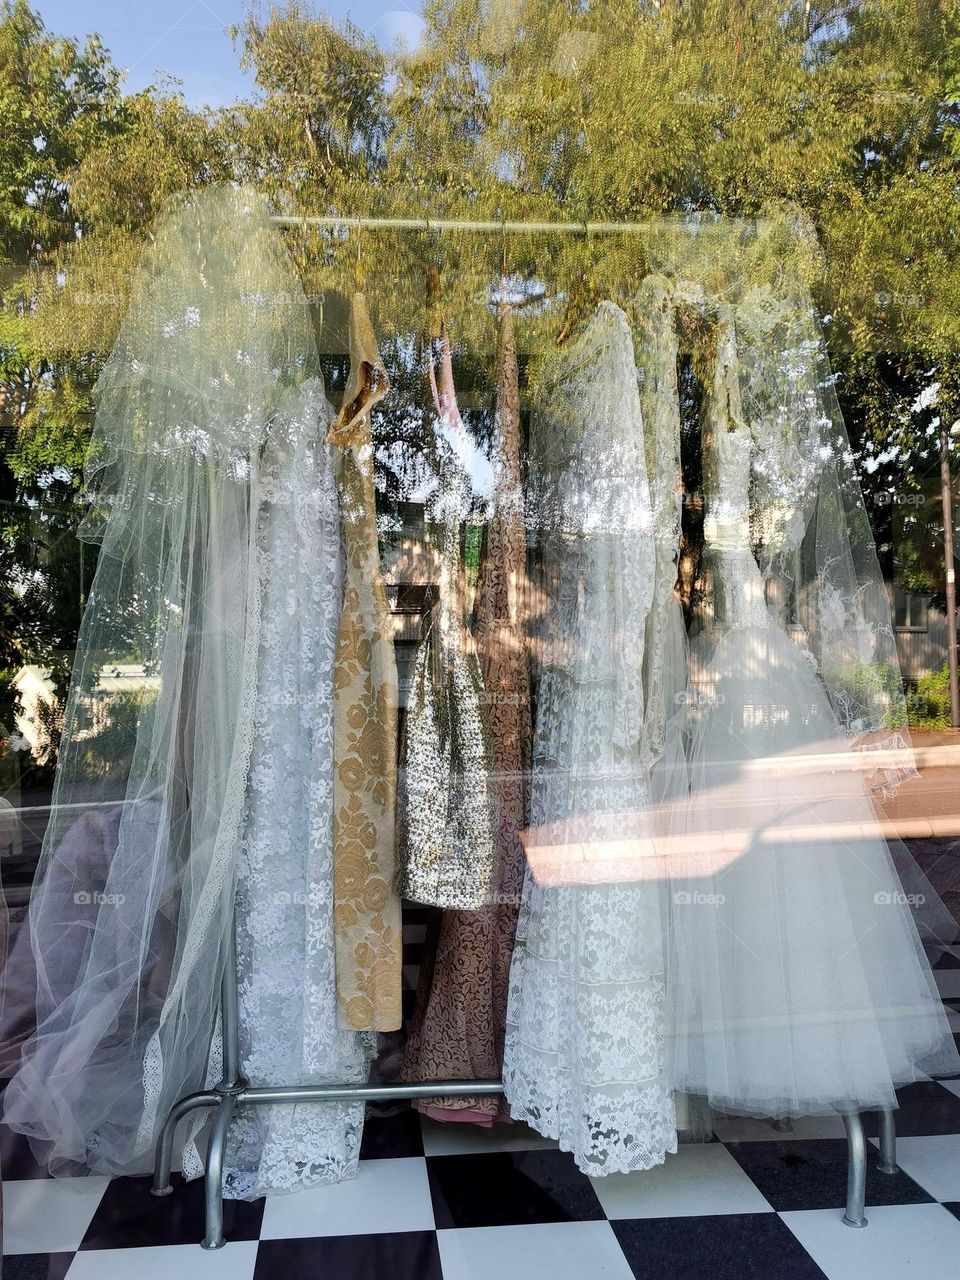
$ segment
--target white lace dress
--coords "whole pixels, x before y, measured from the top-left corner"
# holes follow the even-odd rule
[[[664,874],[653,848],[644,752],[643,639],[653,591],[654,557],[640,402],[630,328],[622,310],[607,301],[600,305],[584,332],[548,369],[532,426],[527,509],[530,536],[535,542],[540,623],[532,640],[537,676],[528,862],[510,978],[503,1078],[511,1113],[572,1152],[580,1169],[594,1175],[650,1168],[676,1149],[675,1110],[664,1078]]]
[[[320,380],[312,379],[297,392],[287,412],[275,419],[264,451],[257,548],[261,609],[254,733],[236,889],[236,920],[242,1072],[252,1083],[270,1086],[361,1082],[367,1075],[373,1038],[337,1027],[333,927],[333,678],[343,579],[337,492],[326,437],[333,415]],[[248,1200],[355,1175],[364,1115],[364,1104],[290,1104],[238,1109],[230,1130],[225,1163],[225,1196]]]
[[[705,1096],[720,1110],[771,1117],[897,1106],[894,1088],[933,1070],[955,1071],[960,1065],[917,929],[861,773],[851,766],[850,739],[838,722],[812,657],[772,614],[750,540],[751,476],[759,460],[741,407],[736,335],[730,309],[720,312],[716,364],[704,431],[705,551],[710,616],[692,651],[694,719],[689,752],[691,784],[685,860],[675,884],[670,1010],[676,1024],[670,1075],[672,1085]]]

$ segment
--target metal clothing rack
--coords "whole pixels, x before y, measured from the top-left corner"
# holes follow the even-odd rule
[[[205,1174],[205,1234],[201,1246],[211,1251],[225,1244],[223,1232],[223,1170],[226,1141],[231,1120],[239,1107],[277,1104],[409,1100],[443,1096],[495,1096],[504,1093],[502,1080],[428,1081],[411,1084],[354,1084],[311,1086],[251,1086],[240,1071],[238,1000],[235,941],[230,937],[221,989],[222,1079],[213,1088],[184,1096],[171,1107],[158,1136],[151,1194],[161,1197],[172,1193],[171,1172],[175,1133],[179,1121],[197,1108],[216,1108],[209,1136]],[[859,1113],[844,1113],[848,1155],[846,1206],[842,1221],[850,1227],[865,1227],[866,1140]],[[894,1112],[879,1112],[880,1172],[897,1173]],[[789,1133],[789,1122],[783,1122],[778,1127]]]
[[[442,1096],[487,1096],[503,1094],[501,1080],[441,1081],[392,1085],[355,1084],[312,1086],[251,1086],[240,1071],[237,969],[235,939],[231,933],[221,987],[222,1080],[212,1088],[181,1097],[168,1112],[157,1141],[152,1194],[161,1197],[172,1193],[171,1172],[175,1132],[179,1121],[197,1108],[216,1108],[210,1132],[205,1171],[205,1231],[202,1248],[217,1249],[225,1243],[223,1232],[223,1167],[228,1128],[238,1107],[289,1103],[404,1100]]]
[[[175,1134],[178,1123],[191,1112],[203,1108],[215,1108],[206,1157],[205,1182],[205,1234],[201,1247],[212,1250],[223,1246],[223,1171],[226,1142],[231,1121],[238,1108],[278,1104],[410,1100],[442,1096],[453,1097],[496,1096],[504,1092],[502,1080],[428,1081],[412,1084],[356,1084],[309,1086],[253,1086],[243,1077],[240,1067],[238,996],[235,938],[230,934],[221,989],[222,1080],[211,1088],[184,1096],[173,1105],[164,1121],[157,1142],[152,1194],[160,1197],[172,1194],[171,1171]],[[459,230],[505,234],[517,233],[624,234],[638,234],[649,230],[650,223],[564,222],[523,222],[504,220],[449,220],[426,218],[382,218],[274,215],[270,220],[276,225],[413,230],[424,232]],[[847,1194],[843,1223],[852,1227],[865,1227],[866,1140],[859,1113],[843,1114],[848,1149]],[[880,1172],[897,1173],[894,1117],[892,1111],[881,1111],[879,1128]],[[789,1122],[780,1122],[778,1128],[789,1133]]]

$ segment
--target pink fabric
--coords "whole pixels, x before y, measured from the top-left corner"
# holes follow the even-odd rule
[[[418,1107],[421,1113],[436,1121],[447,1123],[452,1122],[470,1123],[487,1128],[492,1128],[495,1116],[468,1109],[454,1111],[428,1104],[422,1104]]]

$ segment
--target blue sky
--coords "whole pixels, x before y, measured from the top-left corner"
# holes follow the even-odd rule
[[[249,92],[250,80],[239,69],[237,56],[225,28],[241,20],[248,8],[247,0],[32,0],[50,33],[81,38],[96,31],[117,64],[126,70],[126,86],[135,91],[154,81],[160,71],[182,80],[185,97],[193,105],[222,106]],[[310,3],[313,12],[323,11],[337,21],[349,16],[356,25],[372,33],[386,48],[400,41],[415,43],[419,30],[419,0],[331,0],[327,3]]]

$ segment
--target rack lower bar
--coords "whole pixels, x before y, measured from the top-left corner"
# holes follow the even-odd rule
[[[376,1085],[365,1084],[326,1086],[244,1088],[238,1096],[238,1102],[260,1105],[274,1103],[412,1100],[436,1097],[496,1096],[503,1093],[502,1081],[488,1080],[464,1081],[460,1080]]]
[[[213,1090],[196,1093],[183,1098],[171,1109],[161,1131],[157,1146],[152,1195],[165,1196],[173,1191],[170,1179],[174,1137],[177,1123],[193,1110],[210,1106],[216,1108],[207,1151],[205,1181],[205,1235],[201,1246],[206,1249],[219,1249],[223,1244],[223,1164],[229,1125],[237,1110],[245,1106],[279,1104],[409,1100],[432,1097],[496,1096],[503,1093],[502,1081],[475,1080],[371,1085],[367,1084],[281,1087],[250,1087],[242,1082],[232,1087],[218,1086]]]
[[[243,1106],[300,1103],[326,1103],[350,1101],[399,1101],[438,1097],[495,1096],[503,1093],[502,1081],[478,1080],[369,1085],[365,1084],[292,1087],[241,1087],[233,1092],[203,1092],[185,1097],[173,1108],[163,1128],[158,1146],[152,1194],[163,1197],[171,1192],[170,1173],[174,1131],[179,1120],[196,1107],[217,1106],[207,1154],[205,1197],[206,1215],[203,1249],[217,1249],[224,1245],[222,1183],[223,1157],[229,1123],[238,1108]],[[847,1200],[843,1220],[847,1226],[866,1227],[865,1211],[866,1147],[860,1115],[844,1115],[848,1146]],[[895,1142],[892,1112],[881,1112],[881,1172],[896,1171]]]

